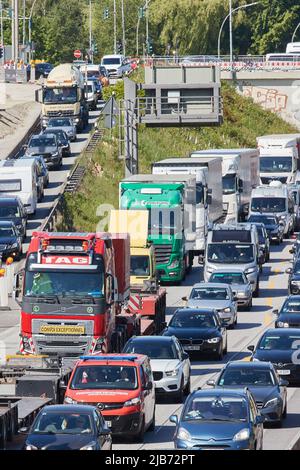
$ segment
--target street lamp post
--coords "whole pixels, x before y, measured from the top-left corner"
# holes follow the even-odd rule
[[[92,2],[93,1],[89,0],[89,54],[92,64],[93,62],[93,54],[92,31]]]
[[[293,43],[297,32],[300,26],[300,22],[295,29],[293,34],[291,42]]]
[[[124,4],[124,0],[121,0],[121,4],[122,18],[122,33],[123,39],[122,37],[123,47],[123,54],[125,57],[126,53],[126,44],[125,27],[125,21]]]
[[[114,19],[114,54],[117,54],[117,15],[116,4],[116,0],[114,0],[114,13],[113,11]]]
[[[232,0],[229,0],[229,11],[230,31],[230,63],[232,66],[233,60],[233,44],[232,27]]]
[[[30,46],[29,53],[29,62],[31,62],[32,56],[32,43],[31,45],[32,39],[32,17],[34,8],[37,0],[34,0],[30,11],[29,18],[29,48]]]
[[[221,37],[224,25],[228,19],[228,18],[232,18],[232,14],[237,11],[241,9],[245,9],[251,7],[260,3],[260,1],[255,2],[245,5],[240,6],[233,9],[232,8],[231,4],[231,0],[230,1],[230,12],[224,19],[219,31],[218,42],[218,57],[220,60],[220,49]],[[231,20],[231,25],[230,44],[230,58],[232,64],[233,54],[233,50],[232,31],[232,22]]]

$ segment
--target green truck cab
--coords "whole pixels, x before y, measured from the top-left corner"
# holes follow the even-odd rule
[[[183,280],[186,272],[192,264],[195,236],[195,225],[190,219],[190,215],[193,211],[194,205],[190,208],[186,207],[186,184],[184,181],[180,182],[171,182],[172,178],[153,175],[139,175],[123,180],[120,184],[120,209],[133,210],[149,210],[148,241],[152,243],[154,248],[156,263],[156,270],[162,282],[179,282]],[[142,181],[153,178],[160,181]]]

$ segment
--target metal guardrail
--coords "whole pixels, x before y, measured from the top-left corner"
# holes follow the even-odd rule
[[[222,97],[217,98],[209,96],[187,96],[178,98],[176,97],[170,97],[166,96],[161,98],[153,97],[139,97],[137,101],[140,114],[143,116],[172,115],[192,115],[211,114],[209,113],[218,114],[222,112]]]
[[[0,66],[0,82],[17,83],[27,83],[27,72],[26,68],[5,68],[4,66]]]
[[[41,127],[41,115],[39,115],[35,121],[21,141],[19,141],[17,145],[15,147],[6,158],[8,160],[16,159],[18,158],[21,151],[26,142],[29,140],[31,136],[39,131]]]

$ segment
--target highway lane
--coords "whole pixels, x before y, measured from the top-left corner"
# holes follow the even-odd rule
[[[49,186],[45,190],[45,195],[41,203],[38,204],[36,214],[29,217],[27,228],[27,237],[23,246],[24,254],[28,249],[31,235],[33,231],[38,230],[42,223],[49,214],[55,202],[61,191],[63,185],[66,181],[76,160],[84,148],[90,132],[100,114],[101,107],[99,104],[97,111],[90,111],[89,127],[82,133],[78,134],[76,142],[71,142],[71,147],[72,155],[63,159],[63,167],[59,170],[49,172]],[[6,350],[6,354],[15,354],[18,349],[19,343],[19,327],[20,313],[19,306],[12,300],[10,300],[10,310],[0,310],[0,341],[5,342]],[[15,272],[18,272],[24,264],[24,259],[19,262],[14,263]]]
[[[260,297],[253,300],[254,304],[252,311],[239,311],[237,329],[228,331],[228,352],[223,361],[197,360],[192,360],[192,390],[202,387],[207,388],[206,381],[217,376],[223,365],[230,360],[249,360],[250,356],[247,346],[255,344],[266,329],[274,326],[274,317],[272,310],[280,307],[287,295],[287,283],[288,277],[284,270],[289,266],[290,255],[288,250],[292,242],[286,240],[282,246],[273,246],[270,262],[265,265],[261,277],[261,284]],[[179,414],[183,406],[161,399],[156,408],[156,428],[154,432],[146,433],[144,444],[136,444],[120,440],[114,441],[113,450],[158,449],[174,449],[172,438],[174,431],[174,425],[169,422],[169,415],[174,414]],[[288,387],[288,415],[282,428],[267,428],[264,432],[264,449],[287,449],[295,437],[300,431],[300,411],[299,407],[300,389]],[[169,319],[176,308],[185,305],[181,298],[188,294],[193,284],[203,279],[201,266],[196,266],[181,287],[168,287],[168,293],[167,302]]]

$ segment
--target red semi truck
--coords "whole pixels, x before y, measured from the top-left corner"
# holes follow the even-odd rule
[[[128,234],[90,233],[58,233],[34,232],[29,247],[24,271],[17,280],[16,299],[20,298],[21,312],[20,352],[24,354],[36,354],[66,356],[79,356],[83,354],[93,354],[99,352],[119,352],[129,337],[142,333],[147,334],[153,331],[153,320],[149,321],[141,315],[132,312],[128,306],[130,295],[130,240]]]

